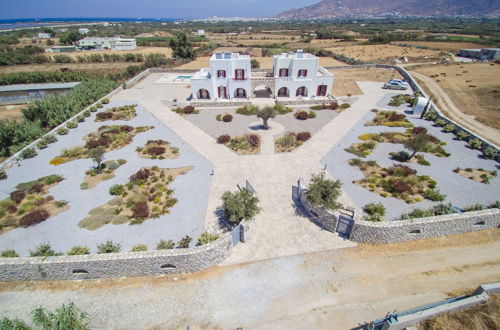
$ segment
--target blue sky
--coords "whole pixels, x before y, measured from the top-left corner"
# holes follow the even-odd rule
[[[135,17],[168,18],[201,18],[210,16],[231,17],[237,16],[242,17],[261,17],[270,16],[292,8],[298,8],[319,2],[319,0],[138,0],[7,0],[0,0],[0,19],[23,18],[78,17]]]

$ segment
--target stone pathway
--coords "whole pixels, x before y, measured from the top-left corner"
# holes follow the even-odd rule
[[[274,155],[274,142],[275,136],[282,133],[285,129],[284,126],[272,120],[269,120],[269,129],[264,129],[262,125],[262,121],[254,122],[250,124],[248,128],[250,132],[260,135],[261,139],[261,146],[260,155]]]

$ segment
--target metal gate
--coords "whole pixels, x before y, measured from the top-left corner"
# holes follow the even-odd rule
[[[232,238],[232,245],[234,246],[241,242],[245,243],[244,242],[244,228],[242,224],[240,224],[234,228],[233,229],[230,233]]]
[[[336,231],[339,235],[340,236],[344,238],[349,238],[351,233],[354,222],[354,220],[353,219],[349,217],[344,215],[340,215],[337,224]]]

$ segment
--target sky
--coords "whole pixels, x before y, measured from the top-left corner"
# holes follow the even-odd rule
[[[27,18],[80,17],[108,17],[147,18],[203,18],[211,16],[228,17],[262,17],[271,16],[292,8],[298,8],[319,2],[319,0],[0,0],[0,19]]]

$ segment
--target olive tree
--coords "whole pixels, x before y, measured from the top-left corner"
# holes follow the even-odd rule
[[[222,197],[224,213],[227,219],[232,223],[239,224],[243,219],[247,220],[251,219],[261,211],[260,207],[258,205],[259,199],[249,191],[245,189],[235,192],[225,191]]]
[[[404,147],[412,151],[413,152],[410,157],[410,159],[414,157],[415,156],[417,152],[421,152],[425,150],[429,142],[429,138],[428,137],[425,133],[421,133],[407,139],[404,144]]]
[[[323,207],[330,210],[336,210],[342,207],[342,204],[337,201],[340,196],[341,192],[341,181],[335,181],[325,178],[324,172],[316,175],[312,175],[312,177],[308,187],[307,197],[310,202],[314,205],[318,207]]]
[[[257,117],[262,119],[264,128],[267,129],[269,128],[268,121],[269,119],[274,118],[276,117],[277,113],[275,109],[273,107],[269,106],[264,106],[266,107],[260,108],[257,111]]]
[[[104,148],[100,147],[96,147],[98,148],[93,148],[89,150],[89,155],[92,160],[96,163],[96,168],[97,172],[100,172],[103,159],[104,159],[104,155],[105,151]]]

